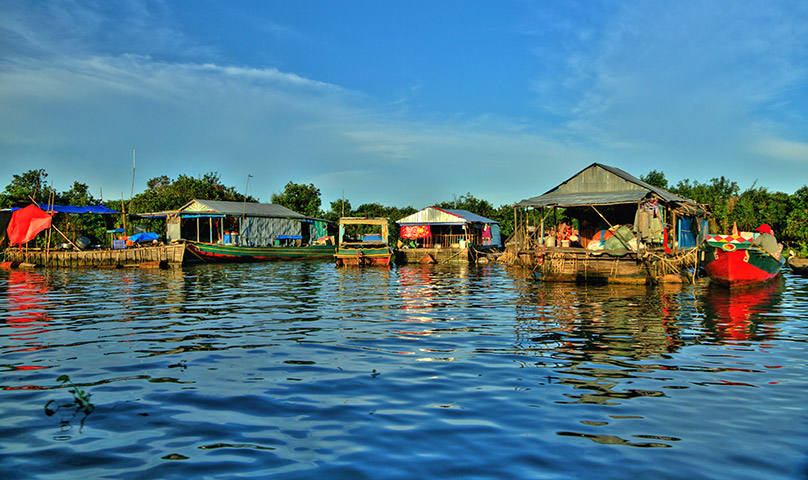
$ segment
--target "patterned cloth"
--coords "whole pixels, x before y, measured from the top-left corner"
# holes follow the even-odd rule
[[[415,226],[402,226],[401,233],[401,238],[411,239],[426,238],[431,237],[431,230],[429,225],[417,225]]]

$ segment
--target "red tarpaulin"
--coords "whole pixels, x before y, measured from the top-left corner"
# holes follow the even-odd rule
[[[416,226],[402,226],[401,231],[401,238],[411,239],[426,238],[431,237],[431,231],[429,225],[418,225]]]
[[[35,205],[31,205],[13,212],[7,230],[9,241],[11,245],[24,243],[33,239],[40,232],[51,226],[51,215],[42,210]]]

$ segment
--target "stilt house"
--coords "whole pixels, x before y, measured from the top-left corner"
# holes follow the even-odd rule
[[[516,233],[510,246],[513,256],[542,264],[543,279],[576,280],[595,278],[610,281],[620,281],[620,277],[631,277],[631,282],[659,281],[670,274],[679,275],[684,265],[695,263],[696,247],[703,241],[708,212],[705,206],[649,184],[617,168],[594,163],[542,195],[522,200],[515,204]],[[595,262],[593,257],[622,258],[623,262]],[[546,262],[551,256],[555,260],[553,266]],[[606,271],[594,268],[596,263]],[[565,261],[568,265],[560,268]]]

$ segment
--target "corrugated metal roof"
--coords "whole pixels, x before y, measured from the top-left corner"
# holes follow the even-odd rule
[[[552,206],[567,207],[585,205],[601,205],[627,203],[634,203],[638,202],[648,195],[649,190],[628,190],[630,191],[608,192],[576,193],[566,193],[551,192],[544,195],[523,200],[517,203],[517,206],[528,207],[541,207]]]
[[[674,194],[666,190],[649,184],[631,175],[620,169],[596,163],[595,162],[569,179],[540,196],[529,198],[518,202],[517,206],[527,207],[552,206],[568,207],[573,206],[638,202],[651,192],[668,202],[696,204],[691,200]]]
[[[498,222],[492,220],[462,209],[441,209],[434,207],[428,207],[395,222],[400,225],[464,225],[470,223],[481,223],[498,224]]]
[[[180,209],[180,213],[185,214],[218,214],[230,216],[267,217],[276,218],[306,219],[307,217],[291,210],[281,205],[260,203],[205,200],[193,200]]]

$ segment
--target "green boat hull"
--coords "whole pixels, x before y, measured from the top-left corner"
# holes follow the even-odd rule
[[[186,258],[191,261],[196,260],[207,263],[242,262],[251,262],[281,260],[314,259],[332,259],[337,250],[335,245],[285,246],[270,246],[260,247],[214,244],[191,241],[186,241],[186,247],[189,253]]]

